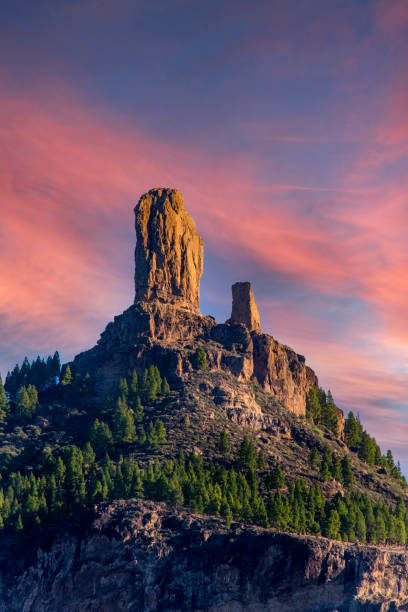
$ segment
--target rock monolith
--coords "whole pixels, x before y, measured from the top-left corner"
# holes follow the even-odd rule
[[[165,188],[156,188],[143,195],[135,208],[137,242],[135,253],[135,302],[158,301],[175,305],[198,314],[200,301],[200,281],[203,269],[203,241],[196,229],[193,219],[185,209],[183,196],[178,190]]]
[[[232,287],[232,313],[229,322],[234,323],[242,323],[247,327],[249,331],[260,331],[260,318],[258,310],[251,287],[251,282],[237,282]]]

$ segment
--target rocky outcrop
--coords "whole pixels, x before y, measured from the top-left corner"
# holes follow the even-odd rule
[[[388,612],[408,609],[408,554],[406,550],[349,544],[308,536],[298,536],[233,523],[228,531],[220,519],[200,516],[152,502],[118,501],[111,504],[103,504],[96,509],[91,525],[82,535],[59,534],[50,547],[43,546],[36,550],[28,543],[22,556],[12,558],[1,547],[0,612],[116,612],[203,612],[267,612]]]
[[[136,302],[157,300],[162,302],[176,305],[198,313],[200,301],[200,281],[203,270],[203,241],[196,229],[194,221],[184,208],[184,200],[182,194],[174,189],[152,189],[141,197],[135,209],[137,242],[135,253],[135,282]]]
[[[254,378],[259,381],[262,387],[274,395],[285,404],[289,406],[291,411],[300,416],[305,414],[308,393],[311,387],[318,387],[318,380],[313,370],[305,364],[305,358],[286,346],[279,343],[272,337],[266,334],[255,334],[253,338],[253,344]]]
[[[259,312],[255,301],[250,282],[237,282],[232,287],[232,313],[229,322],[234,323],[241,323],[245,325],[249,331],[261,331]]]
[[[72,364],[75,371],[84,373],[89,372],[94,376],[97,390],[101,397],[115,388],[120,377],[128,376],[135,369],[140,375],[148,365],[155,364],[173,385],[184,384],[193,369],[193,353],[199,346],[205,349],[210,370],[228,372],[240,381],[255,381],[296,415],[305,415],[309,387],[318,385],[314,372],[306,366],[304,358],[261,331],[258,311],[249,282],[236,283],[232,288],[233,299],[231,319],[218,326],[213,318],[199,314],[199,287],[203,264],[203,251],[202,240],[196,230],[194,222],[185,209],[182,195],[174,189],[153,189],[141,197],[135,209],[137,242],[135,255],[136,265],[135,279],[136,291],[135,303],[106,327],[96,347],[77,356]]]

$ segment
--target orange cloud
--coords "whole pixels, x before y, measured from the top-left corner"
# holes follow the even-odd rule
[[[174,185],[186,192],[186,198],[194,212],[194,197],[202,182],[211,182],[214,190],[228,177],[227,182],[233,184],[233,174],[241,171],[232,160],[217,169],[216,162],[208,164],[206,169],[195,151],[155,139],[134,128],[130,129],[97,110],[75,100],[67,92],[64,97],[36,100],[0,95],[0,135],[2,142],[0,157],[0,188],[2,195],[2,213],[0,221],[0,250],[3,267],[0,288],[0,316],[3,322],[3,341],[7,337],[11,345],[29,343],[35,337],[35,346],[40,350],[49,346],[50,338],[55,338],[53,344],[69,354],[94,342],[101,327],[117,312],[123,310],[133,299],[132,285],[134,236],[132,208],[141,194],[155,185]]]

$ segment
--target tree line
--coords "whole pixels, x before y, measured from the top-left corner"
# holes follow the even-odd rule
[[[345,422],[344,435],[347,446],[353,451],[356,452],[361,459],[370,465],[375,465],[384,468],[387,472],[404,486],[407,485],[405,477],[402,475],[399,461],[395,464],[392,452],[389,448],[384,456],[382,455],[381,450],[376,442],[375,438],[371,437],[361,424],[358,415],[357,417],[350,411]]]
[[[358,416],[356,417],[351,410],[345,420],[344,433],[344,439],[349,449],[357,453],[360,459],[371,465],[375,465],[383,468],[403,486],[407,485],[406,478],[402,475],[399,462],[395,465],[391,449],[387,450],[386,454],[382,455],[381,450],[375,439],[368,434],[361,424]],[[338,409],[334,401],[330,389],[327,393],[322,389],[311,388],[309,392],[307,409],[306,413],[307,419],[316,425],[324,426],[331,430],[335,435],[339,435],[338,422]]]
[[[96,503],[121,498],[142,498],[186,506],[195,512],[223,517],[228,525],[235,520],[296,533],[322,535],[338,540],[405,545],[408,522],[408,512],[402,500],[398,500],[394,509],[381,503],[373,503],[368,497],[349,490],[345,495],[337,494],[330,500],[325,497],[319,484],[309,485],[302,480],[291,481],[285,486],[285,474],[278,463],[271,470],[265,464],[263,455],[248,437],[244,437],[236,457],[227,465],[222,451],[220,459],[204,462],[203,456],[192,454],[186,457],[181,449],[177,460],[151,461],[141,467],[134,457],[121,455],[114,462],[107,451],[100,460],[90,440],[82,447],[68,446],[52,453],[48,451],[42,455],[41,468],[37,474],[16,472],[2,475],[2,486],[0,490],[0,527],[9,531],[37,528],[49,520],[69,516]],[[220,434],[220,448],[225,446],[226,432]]]
[[[26,356],[20,368],[17,363],[12,371],[7,373],[6,379],[4,385],[5,389],[11,398],[15,398],[21,387],[35,386],[41,392],[53,384],[58,383],[61,370],[60,356],[57,350],[53,356],[48,356],[46,360],[39,357],[30,363]]]
[[[161,419],[147,418],[144,406],[153,406],[171,393],[169,385],[156,366],[149,366],[139,377],[135,370],[129,377],[121,379],[115,394],[105,398],[82,446],[72,445],[46,452],[31,463],[37,466],[34,470],[17,471],[4,463],[0,483],[0,527],[8,531],[19,531],[37,528],[51,520],[72,516],[98,502],[124,498],[143,498],[186,506],[193,511],[223,517],[228,525],[235,520],[297,533],[308,533],[348,541],[405,544],[408,515],[404,502],[400,499],[394,508],[383,503],[374,503],[367,497],[353,490],[354,477],[348,453],[341,456],[335,453],[326,444],[321,451],[316,447],[311,450],[310,463],[322,482],[334,479],[344,487],[345,492],[326,499],[319,482],[309,486],[303,479],[293,480],[278,462],[269,467],[263,452],[248,436],[244,436],[237,453],[233,457],[227,430],[222,430],[219,435],[219,457],[209,461],[194,453],[186,457],[181,450],[177,460],[136,461],[134,453],[144,454],[167,443],[166,429]],[[0,381],[0,414],[12,415],[16,422],[32,418],[38,404],[37,388],[30,383],[21,386],[10,402]],[[94,394],[92,378],[73,373],[68,364],[60,374],[60,389],[66,402],[91,399]],[[366,456],[365,431],[351,412],[346,422],[345,433],[347,444],[368,462],[379,460],[375,450]],[[335,405],[329,392],[322,401],[317,423],[327,423]],[[398,469],[389,453],[380,459],[391,473]]]

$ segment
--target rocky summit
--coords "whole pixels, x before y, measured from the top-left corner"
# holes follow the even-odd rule
[[[345,418],[330,392],[319,388],[317,376],[299,353],[262,331],[260,316],[249,280],[233,284],[231,317],[223,323],[200,313],[200,281],[203,270],[203,242],[178,190],[158,187],[143,195],[135,208],[135,302],[108,324],[96,345],[61,368],[58,354],[16,367],[0,389],[0,547],[0,612],[268,612],[392,612],[408,609],[408,554],[406,549],[408,522],[408,485],[390,450],[384,454],[352,412]]]
[[[212,372],[225,372],[241,382],[255,381],[297,415],[305,415],[308,390],[313,386],[318,387],[316,374],[306,365],[304,357],[261,331],[260,319],[250,282],[236,282],[232,288],[233,301],[231,319],[219,325],[211,316],[204,316],[199,313],[200,293],[200,280],[203,269],[203,242],[190,215],[185,211],[183,196],[175,189],[153,189],[141,197],[135,209],[137,239],[135,253],[135,303],[106,327],[96,347],[77,356],[72,364],[75,371],[93,374],[101,396],[112,391],[119,378],[127,376],[134,370],[140,375],[148,365],[154,364],[167,373],[170,382],[175,385],[185,382],[193,370],[193,356],[196,349],[201,346],[205,351],[208,365]],[[220,394],[215,388],[208,388],[209,395]],[[228,393],[224,398],[227,406],[230,400]],[[253,406],[255,398],[251,397],[249,407]]]

